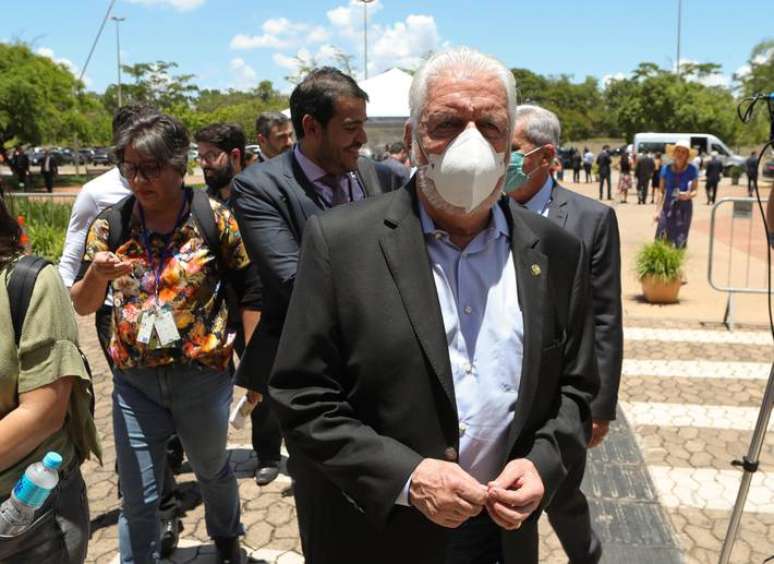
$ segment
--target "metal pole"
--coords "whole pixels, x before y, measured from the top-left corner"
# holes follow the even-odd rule
[[[374,1],[372,0],[360,0],[363,4],[363,17],[364,25],[363,23],[364,35],[364,79],[368,79],[368,50],[367,27],[367,4]]]
[[[734,508],[731,517],[718,564],[728,564],[731,555],[743,512],[753,475],[758,470],[759,458],[774,402],[774,363],[771,370],[759,415],[747,455],[741,461],[736,460],[731,463],[735,466],[741,466],[744,471]]]
[[[678,0],[678,7],[677,30],[677,49],[676,68],[676,72],[678,79],[680,76],[680,62],[681,40],[681,14],[682,0]]]
[[[120,23],[126,19],[125,17],[112,16],[111,18],[116,24],[116,34],[117,56],[118,89],[118,108],[122,108],[122,90],[121,67],[120,44]]]

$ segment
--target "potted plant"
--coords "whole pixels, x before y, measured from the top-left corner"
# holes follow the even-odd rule
[[[732,185],[739,185],[741,175],[745,172],[745,168],[740,165],[731,165],[728,169],[728,174],[731,178]]]
[[[650,303],[674,303],[678,301],[678,295],[682,282],[682,269],[685,253],[684,249],[677,249],[670,243],[660,238],[643,246],[636,258],[636,268],[638,277],[641,281],[644,297]]]

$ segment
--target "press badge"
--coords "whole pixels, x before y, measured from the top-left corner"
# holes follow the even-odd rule
[[[154,313],[150,311],[146,311],[141,314],[140,329],[137,337],[137,341],[148,346],[152,336],[156,317]]]
[[[172,312],[166,308],[156,313],[154,325],[159,339],[160,344],[163,348],[169,346],[179,340],[180,340],[180,335],[177,329]]]

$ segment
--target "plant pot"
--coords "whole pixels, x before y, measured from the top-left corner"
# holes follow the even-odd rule
[[[641,279],[642,288],[645,299],[648,303],[665,304],[674,303],[678,302],[678,294],[683,282],[680,279],[665,281],[652,276],[646,276]]]

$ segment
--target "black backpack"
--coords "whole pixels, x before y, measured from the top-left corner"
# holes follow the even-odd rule
[[[8,280],[7,289],[10,307],[15,343],[18,350],[20,342],[23,326],[34,289],[37,278],[42,269],[51,264],[45,259],[35,256],[23,256],[14,264]],[[95,406],[95,396],[93,388],[92,374],[88,360],[79,348],[80,354],[89,378],[90,400],[90,410],[93,417]]]

